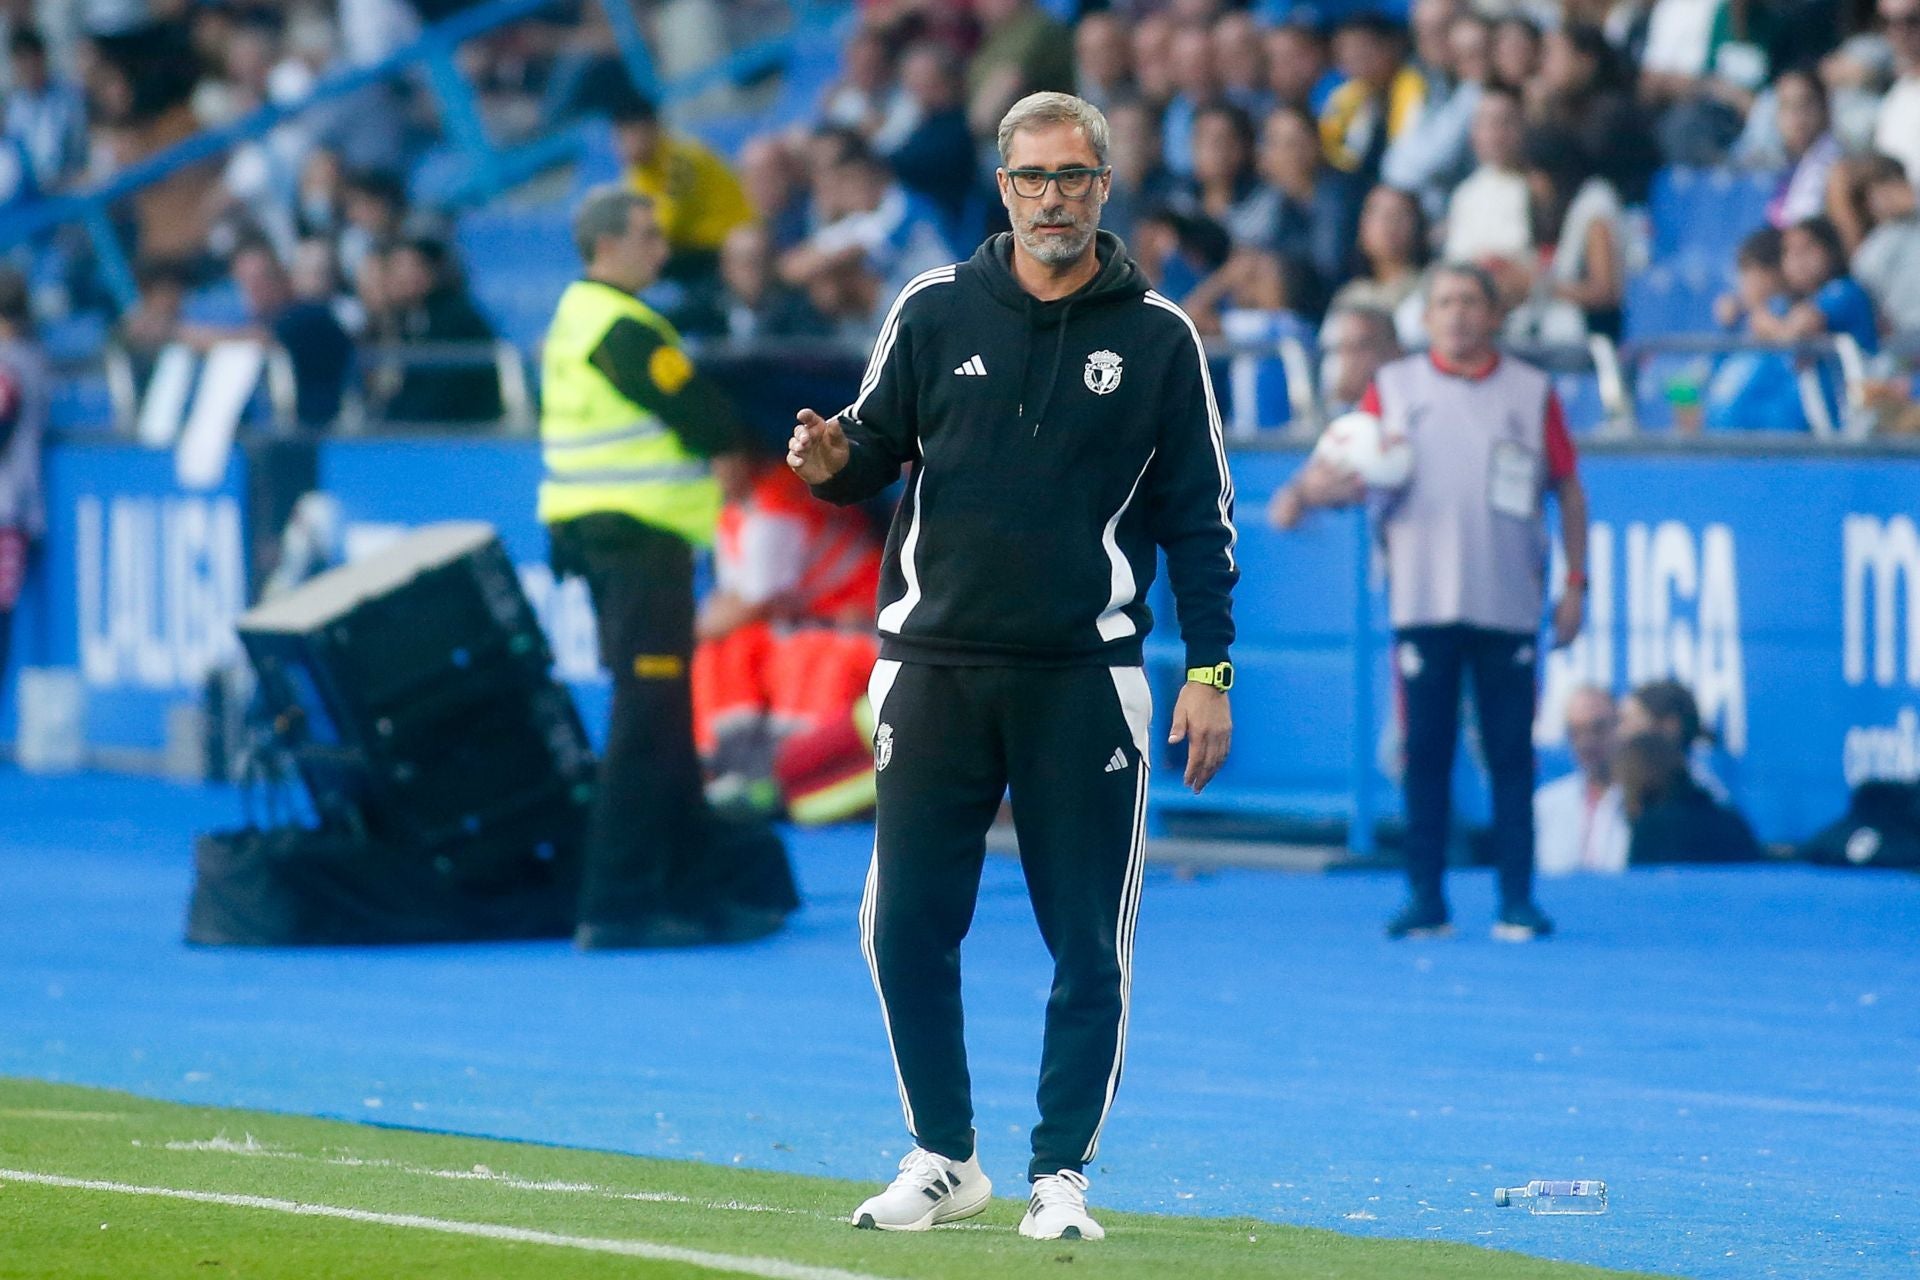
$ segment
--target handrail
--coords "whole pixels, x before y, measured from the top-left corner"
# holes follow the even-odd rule
[[[1805,385],[1804,369],[1801,390],[1810,432],[1817,437],[1856,441],[1872,436],[1873,423],[1866,397],[1867,360],[1857,342],[1848,334],[1830,334],[1815,338],[1780,342],[1758,340],[1746,334],[1676,334],[1641,339],[1628,343],[1621,354],[1629,386],[1637,386],[1642,366],[1652,357],[1660,355],[1721,355],[1739,353],[1775,354],[1803,362],[1835,361],[1841,374],[1841,422],[1834,423],[1817,388]]]
[[[459,74],[455,60],[459,44],[550,9],[550,0],[486,0],[429,28],[413,41],[372,64],[329,71],[298,103],[266,104],[229,125],[196,134],[139,161],[90,190],[50,196],[0,214],[0,249],[34,241],[60,226],[78,224],[86,228],[103,281],[122,308],[132,306],[138,297],[133,271],[109,212],[113,205],[187,167],[215,159],[238,145],[260,138],[312,108],[421,69],[435,94],[447,134],[468,155],[473,197],[483,198],[565,154],[577,137],[546,137],[505,152],[489,140],[471,88]],[[764,67],[789,48],[800,26],[827,21],[832,9],[818,0],[795,4],[795,26],[783,35],[765,38],[663,86],[658,81],[646,42],[631,5],[620,0],[601,0],[632,81],[664,102],[685,98],[712,83]]]

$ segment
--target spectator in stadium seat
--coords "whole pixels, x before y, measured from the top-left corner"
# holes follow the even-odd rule
[[[269,244],[256,241],[237,251],[232,264],[233,274],[253,318],[287,354],[293,370],[296,398],[296,421],[304,428],[321,431],[336,421],[353,359],[353,344],[332,311],[330,300],[303,297],[295,290],[292,278]]]
[[[1071,91],[1075,78],[1073,37],[1068,30],[1031,0],[974,0],[973,10],[982,27],[982,39],[967,66],[966,79],[969,123],[976,138],[991,139],[1005,110],[1017,99],[1036,91]]]
[[[1641,59],[1640,92],[1643,101],[1659,114],[1657,133],[1664,156],[1669,164],[1703,167],[1720,163],[1741,133],[1744,120],[1770,71],[1766,50],[1773,28],[1773,12],[1758,4],[1730,4],[1722,0],[1655,0],[1648,21],[1646,43]]]
[[[1806,422],[1795,372],[1787,358],[1773,352],[1739,351],[1718,358],[1707,383],[1702,410],[1702,423],[1710,429],[1805,431]],[[1785,307],[1786,284],[1781,270],[1782,234],[1769,225],[1747,235],[1736,252],[1736,281],[1734,290],[1715,300],[1715,319],[1724,331],[1756,335],[1752,317],[1770,315]],[[1701,424],[1677,420],[1676,428],[1684,432],[1696,429]]]
[[[336,242],[345,229],[345,171],[338,154],[329,148],[316,147],[307,156],[300,173],[292,210],[295,234],[301,238],[322,237]]]
[[[1597,173],[1612,182],[1628,204],[1644,203],[1661,158],[1648,121],[1633,92],[1631,69],[1600,27],[1587,22],[1571,22],[1547,33],[1543,40],[1540,73],[1526,98],[1530,123],[1555,126],[1575,132]]]
[[[1462,0],[1416,0],[1410,10],[1408,23],[1413,41],[1412,64],[1422,77],[1428,93],[1422,110],[1428,110],[1449,96],[1453,85],[1454,61],[1452,46],[1452,26],[1467,10]]]
[[[1631,826],[1628,860],[1634,867],[1672,863],[1752,862],[1760,856],[1760,846],[1744,816],[1712,795],[1689,773],[1684,754],[1667,738],[1654,732],[1626,736],[1615,763],[1624,809]]]
[[[1776,342],[1803,341],[1829,335],[1847,334],[1870,356],[1878,351],[1878,327],[1871,296],[1847,274],[1848,258],[1836,227],[1826,218],[1816,216],[1783,230],[1781,268],[1790,304],[1782,315],[1769,311],[1749,316],[1751,332],[1764,340]],[[1820,361],[1815,370],[1830,427],[1839,427],[1842,413],[1839,382],[1831,361]]]
[[[1228,313],[1245,312],[1264,317],[1298,309],[1293,302],[1294,285],[1280,256],[1272,252],[1247,246],[1237,246],[1221,266],[1180,298],[1180,303],[1201,333],[1210,336],[1223,334]],[[1254,324],[1248,324],[1245,332],[1263,341],[1268,335]]]
[[[86,168],[88,143],[86,102],[78,87],[53,77],[45,40],[36,28],[20,25],[9,36],[11,83],[5,102],[5,133],[22,144],[31,162],[35,186],[42,192],[60,191]]]
[[[778,274],[784,282],[804,290],[824,316],[848,323],[850,333],[875,333],[880,318],[875,312],[883,296],[890,298],[904,282],[919,272],[955,259],[939,212],[928,201],[905,190],[878,156],[856,142],[825,170],[826,180],[815,192],[826,201],[815,210],[821,225],[802,243],[779,259]]]
[[[1711,763],[1713,737],[1705,728],[1697,702],[1688,686],[1670,677],[1644,683],[1620,700],[1617,736],[1624,743],[1648,735],[1663,739],[1681,753],[1686,769],[1695,782],[1715,800],[1724,803],[1730,797],[1726,785],[1714,774]]]
[[[1175,29],[1172,21],[1163,14],[1154,13],[1141,17],[1135,23],[1129,40],[1134,88],[1138,95],[1158,111],[1163,111],[1178,90],[1173,73],[1172,44]]]
[[[784,251],[803,239],[807,230],[808,206],[805,167],[794,145],[783,134],[766,134],[748,140],[740,151],[740,169],[743,188],[771,238],[775,251]]]
[[[1448,193],[1472,168],[1470,129],[1481,93],[1490,75],[1492,24],[1475,13],[1463,13],[1452,21],[1449,42],[1450,78],[1444,96],[1430,98],[1417,123],[1393,142],[1382,161],[1382,181],[1418,195],[1431,215],[1443,215]]]
[[[1771,92],[1785,176],[1766,208],[1769,224],[1782,228],[1826,212],[1836,165],[1842,157],[1842,149],[1830,130],[1830,116],[1826,91],[1813,70],[1791,69],[1776,77]]]
[[[494,331],[473,300],[444,241],[422,238],[400,242],[384,255],[386,301],[392,313],[397,338],[402,345],[457,344],[472,348],[471,361],[405,363],[397,389],[381,408],[386,419],[398,423],[490,424],[499,421],[503,412],[498,375],[487,345],[494,341]]]
[[[1172,75],[1177,91],[1164,108],[1162,158],[1168,169],[1182,179],[1193,175],[1194,132],[1201,112],[1222,102],[1223,96],[1214,61],[1214,47],[1209,33],[1204,28],[1194,27],[1177,31],[1171,41]]]
[[[1174,205],[1188,214],[1207,217],[1224,228],[1237,245],[1263,244],[1269,236],[1268,209],[1253,169],[1254,131],[1246,112],[1223,101],[1198,111],[1193,123],[1191,178],[1176,193]]]
[[[137,393],[143,394],[161,351],[176,340],[182,322],[182,314],[191,283],[190,272],[181,265],[162,262],[142,263],[136,270],[137,302],[119,318],[114,330],[114,341],[126,351],[132,362]]]
[[[0,689],[4,689],[11,639],[12,614],[23,591],[31,550],[45,534],[45,501],[42,488],[41,451],[52,376],[33,333],[29,284],[14,266],[0,264]]]
[[[1401,355],[1392,314],[1378,308],[1355,305],[1330,312],[1319,333],[1320,389],[1325,413],[1331,418],[1350,411],[1359,404],[1378,369]]]
[[[178,329],[174,338],[202,350],[222,340],[246,339],[277,344],[285,352],[292,367],[297,425],[309,431],[326,430],[337,419],[354,357],[353,344],[327,303],[301,298],[295,293],[289,274],[269,242],[261,239],[242,243],[231,260],[232,277],[245,301],[251,324],[242,330],[190,325]]]
[[[1617,873],[1626,870],[1631,836],[1621,790],[1613,778],[1616,743],[1617,711],[1612,696],[1600,688],[1589,686],[1576,689],[1566,701],[1565,730],[1575,767],[1574,772],[1541,786],[1534,794],[1536,870],[1549,876],[1581,872]]]
[[[714,287],[700,291],[685,309],[672,317],[676,327],[687,337],[715,337],[737,342],[818,335],[825,323],[801,292],[780,282],[774,275],[774,247],[764,224],[748,223],[734,229],[722,246],[718,281]]]
[[[1880,0],[1877,10],[1893,53],[1897,78],[1882,101],[1876,119],[1873,136],[1874,150],[1900,160],[1912,184],[1920,188],[1920,0]]]
[[[605,110],[612,123],[615,147],[631,190],[650,198],[671,251],[662,275],[680,281],[710,276],[716,268],[719,247],[731,229],[753,219],[755,213],[737,177],[720,157],[696,140],[670,131],[660,122],[656,106],[622,78],[606,91]]]
[[[1920,335],[1920,211],[1916,207],[1916,193],[1898,159],[1876,154],[1866,161],[1864,178],[1871,229],[1852,258],[1852,274],[1874,299],[1891,332]]]
[[[1320,331],[1318,346],[1320,354],[1319,385],[1323,420],[1329,421],[1356,410],[1379,369],[1402,354],[1391,314],[1376,308],[1358,306],[1330,312]],[[1308,511],[1305,495],[1316,484],[1303,478],[1283,485],[1274,492],[1267,510],[1269,522],[1279,530],[1297,529]],[[1350,485],[1351,497],[1358,497],[1358,485]]]
[[[1509,340],[1580,344],[1593,332],[1617,339],[1621,333],[1624,286],[1624,207],[1612,183],[1592,172],[1575,136],[1564,130],[1542,126],[1527,133],[1522,149],[1530,200],[1530,220],[1541,251],[1537,264],[1522,259],[1509,267],[1517,291],[1524,284],[1524,293],[1509,316],[1504,332]]]
[[[898,90],[894,54],[882,34],[870,28],[859,28],[849,37],[840,55],[840,73],[822,92],[818,118],[822,123],[852,128],[877,147],[882,146],[881,135],[891,132],[895,137],[912,123],[912,111],[906,96]]]
[[[362,260],[370,253],[397,240],[401,235],[409,212],[404,180],[395,174],[383,171],[359,171],[346,178],[342,195],[342,208],[345,224],[339,235],[339,250],[343,270],[351,277],[357,277]]]
[[[972,198],[984,188],[976,173],[976,154],[962,102],[962,82],[950,54],[940,46],[924,42],[908,49],[901,59],[901,88],[912,106],[915,125],[890,148],[877,145],[903,186],[933,202],[956,229]]]
[[[1476,168],[1455,190],[1448,203],[1444,256],[1453,261],[1485,263],[1489,260],[1521,261],[1531,255],[1535,242],[1530,213],[1530,194],[1523,166],[1524,118],[1520,97],[1512,89],[1489,85],[1479,97],[1470,133]]]
[[[1074,28],[1075,74],[1076,95],[1107,111],[1133,92],[1130,31],[1121,17],[1109,11],[1096,11],[1083,16]]]
[[[1426,86],[1418,71],[1405,63],[1405,42],[1402,30],[1383,14],[1362,12],[1343,18],[1334,36],[1335,63],[1347,80],[1329,96],[1320,116],[1321,137],[1330,163],[1343,171],[1359,175],[1361,182],[1371,183],[1378,174],[1387,146],[1419,118],[1426,96]]]
[[[1382,184],[1368,194],[1362,206],[1358,231],[1358,247],[1363,269],[1336,292],[1329,308],[1373,307],[1393,315],[1403,343],[1421,328],[1418,318],[1404,319],[1402,313],[1420,308],[1418,300],[1430,251],[1426,216],[1416,196]]]
[[[1260,28],[1253,15],[1244,10],[1235,10],[1219,16],[1212,25],[1213,61],[1224,99],[1257,120],[1272,106],[1272,96],[1267,84]]]
[[[1285,21],[1268,30],[1263,39],[1268,90],[1275,106],[1288,105],[1304,108],[1317,120],[1329,99],[1342,81],[1340,74],[1332,68],[1328,41],[1318,28],[1302,21]]]
[[[1146,99],[1137,97],[1116,102],[1107,112],[1110,131],[1109,162],[1113,168],[1111,192],[1102,216],[1102,224],[1133,247],[1136,221],[1142,211],[1164,205],[1172,196],[1178,182],[1161,161],[1162,134],[1159,113]]]
[[[1248,242],[1274,250],[1289,264],[1296,310],[1317,315],[1348,275],[1359,210],[1352,180],[1325,162],[1314,118],[1299,106],[1279,106],[1269,113],[1262,128],[1258,164],[1262,185],[1255,194],[1249,217],[1254,233]]]
[[[1224,229],[1204,216],[1193,216],[1164,205],[1148,209],[1136,220],[1135,260],[1152,285],[1163,294],[1180,302],[1225,264],[1233,251],[1231,241]]]
[[[1511,13],[1501,18],[1495,25],[1490,54],[1490,82],[1523,95],[1537,78],[1542,58],[1542,38],[1540,28],[1532,18],[1520,13]]]

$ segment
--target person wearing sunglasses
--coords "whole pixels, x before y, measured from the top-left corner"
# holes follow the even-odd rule
[[[913,467],[887,543],[879,601],[881,649],[871,688],[878,801],[875,852],[861,912],[863,946],[879,995],[913,1147],[892,1184],[854,1210],[856,1226],[915,1231],[981,1213],[992,1190],[978,1160],[962,1024],[959,954],[978,892],[987,831],[1009,790],[1030,899],[1056,967],[1044,1042],[1023,1237],[1094,1240],[1105,1234],[1086,1208],[1087,1177],[1121,1074],[1143,860],[1149,763],[1151,702],[1141,645],[1153,622],[1145,602],[1164,549],[1186,652],[1169,742],[1186,744],[1185,783],[1199,791],[1223,764],[1231,738],[1233,501],[1218,410],[1198,330],[1177,305],[1151,289],[1119,239],[1099,226],[1111,185],[1107,120],[1095,106],[1069,95],[1042,92],[1017,101],[998,126],[998,187],[1012,230],[989,238],[969,261],[925,272],[907,285],[889,312],[855,402],[829,419],[801,409],[787,461],[820,497],[843,504],[871,499]]]

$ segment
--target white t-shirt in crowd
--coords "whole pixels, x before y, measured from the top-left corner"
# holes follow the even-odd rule
[[[1896,82],[1883,99],[1874,128],[1874,149],[1899,160],[1903,165],[1910,181],[1920,188],[1920,72],[1908,74]]]
[[[1586,872],[1617,874],[1627,869],[1631,833],[1620,789],[1615,785],[1595,795],[1582,774],[1576,772],[1539,787],[1534,796],[1536,836],[1536,871],[1545,877]]]
[[[1529,192],[1524,176],[1517,171],[1499,170],[1482,166],[1456,188],[1448,206],[1445,257],[1451,261],[1478,261],[1489,257],[1527,258],[1533,249]]]
[[[1724,0],[1657,0],[1651,12],[1641,66],[1646,71],[1698,77],[1705,74],[1710,53],[1713,23]]]

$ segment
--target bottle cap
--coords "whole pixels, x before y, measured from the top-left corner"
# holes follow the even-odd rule
[[[1494,1204],[1498,1207],[1507,1207],[1510,1202],[1508,1189],[1504,1188],[1496,1188],[1493,1194],[1494,1200]]]

